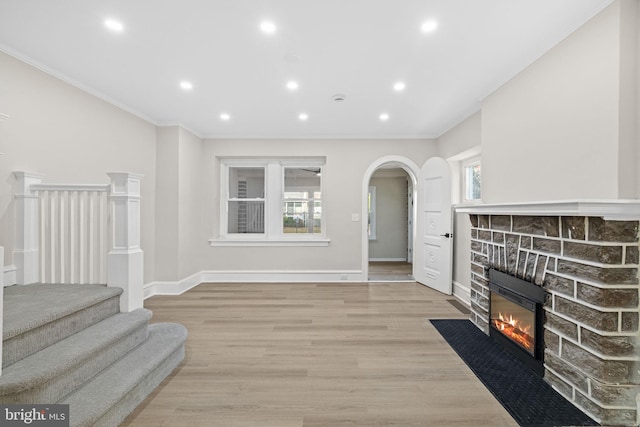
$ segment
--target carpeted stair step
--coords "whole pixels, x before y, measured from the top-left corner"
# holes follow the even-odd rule
[[[147,341],[110,366],[81,388],[58,403],[70,404],[70,426],[115,426],[121,423],[181,362],[184,357],[184,344],[188,332],[182,325],[170,323],[160,323],[149,326],[149,336]]]
[[[0,403],[54,403],[74,391],[101,371],[144,342],[148,335],[148,323],[152,315],[149,310],[141,309],[126,313],[119,313],[91,326],[5,368],[0,377]]]
[[[119,312],[119,299],[122,289],[97,285],[56,285],[33,284],[31,285],[16,285],[4,288],[3,347],[2,367],[6,367],[73,334],[99,322]]]

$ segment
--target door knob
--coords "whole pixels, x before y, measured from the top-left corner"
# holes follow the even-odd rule
[[[447,233],[443,234],[442,233],[441,237],[452,238],[453,236],[453,234]]]

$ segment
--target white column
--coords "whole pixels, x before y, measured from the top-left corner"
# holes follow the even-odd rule
[[[42,174],[19,171],[14,171],[15,183],[16,225],[16,239],[13,257],[16,268],[16,283],[21,285],[39,282],[39,204],[37,192],[31,190],[32,185],[40,184],[44,175]]]
[[[107,285],[111,287],[121,287],[124,291],[120,299],[120,311],[127,312],[143,307],[143,252],[140,246],[140,183],[143,175],[124,172],[114,172],[106,174],[111,178],[109,198],[111,217],[111,248],[108,254],[107,263]]]

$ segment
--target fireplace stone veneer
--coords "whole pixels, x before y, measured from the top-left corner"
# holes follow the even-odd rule
[[[546,292],[544,335],[544,379],[566,398],[603,425],[638,425],[640,396],[639,294],[638,268],[639,260],[639,222],[635,220],[612,220],[594,216],[479,214],[471,213],[471,321],[489,335],[489,269],[493,268],[541,286]]]

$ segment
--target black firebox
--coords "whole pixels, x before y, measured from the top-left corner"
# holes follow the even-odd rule
[[[544,351],[544,315],[543,306],[545,299],[545,292],[541,287],[529,282],[491,268],[489,275],[490,304],[489,309],[490,319],[490,336],[496,341],[511,351],[530,368],[542,375],[544,371],[543,365]]]

